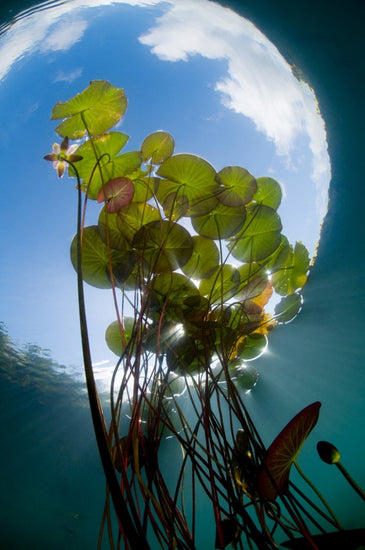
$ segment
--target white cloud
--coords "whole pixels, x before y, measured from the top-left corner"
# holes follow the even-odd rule
[[[70,84],[71,83],[82,75],[82,68],[78,68],[74,70],[66,73],[62,70],[59,70],[56,74],[53,80],[53,82],[66,82]]]
[[[76,43],[81,39],[87,27],[87,22],[81,19],[70,21],[66,19],[54,26],[50,33],[48,33],[38,48],[42,53],[50,51],[67,51]]]
[[[74,16],[83,8],[90,8],[110,5],[117,3],[143,7],[159,4],[161,0],[74,0],[66,3],[57,3],[41,10],[28,10],[18,15],[15,20],[11,22],[7,29],[3,29],[0,38],[0,81],[4,79],[15,62],[27,55],[39,51],[68,49],[78,40],[86,29],[86,22],[78,19],[75,23],[70,22],[70,15]],[[66,26],[61,20],[67,15],[68,22]],[[70,26],[76,34],[74,36],[67,30]],[[62,22],[62,31],[54,26]]]
[[[330,170],[324,123],[319,113],[316,98],[310,87],[293,76],[291,68],[273,44],[250,22],[230,10],[207,0],[169,0],[169,8],[144,35],[139,38],[141,43],[150,47],[152,52],[162,60],[171,61],[187,61],[189,56],[200,55],[210,59],[227,59],[228,72],[215,83],[215,90],[221,94],[221,101],[224,106],[251,119],[259,132],[263,133],[274,143],[277,153],[286,157],[290,163],[290,155],[294,148],[296,138],[302,135],[308,136],[313,157],[313,169],[312,176],[319,186],[325,175],[329,183]]]

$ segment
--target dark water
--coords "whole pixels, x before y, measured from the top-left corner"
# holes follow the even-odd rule
[[[86,394],[66,375],[55,371],[56,364],[42,351],[31,346],[20,348],[14,346],[2,328],[0,335],[0,395],[2,416],[1,429],[1,484],[0,549],[5,550],[16,550],[24,547],[32,549],[61,549],[94,548],[97,537],[103,502],[104,483],[95,445]]]
[[[305,307],[299,318],[291,325],[273,335],[269,353],[258,360],[261,380],[248,402],[268,444],[278,430],[302,405],[319,399],[323,403],[316,438],[331,440],[339,447],[344,463],[360,485],[365,485],[364,456],[364,371],[365,243],[363,235],[365,193],[363,183],[363,91],[364,67],[360,37],[361,8],[359,2],[314,2],[260,1],[230,2],[243,15],[253,20],[291,62],[295,62],[304,72],[315,90],[327,128],[333,175],[329,216],[325,222],[317,261],[304,294]],[[65,375],[52,375],[52,361],[42,350],[28,349],[26,368],[23,352],[10,357],[8,348],[1,355],[0,389],[1,409],[0,550],[95,549],[103,504],[104,484],[85,396],[74,389]],[[346,526],[352,528],[364,526],[365,506],[330,467],[319,463],[313,451],[315,437],[303,451],[306,467],[329,493],[331,503]],[[1,5],[3,19],[9,19],[11,12],[28,6],[23,3],[9,2]],[[266,405],[264,414],[259,405],[263,399]]]

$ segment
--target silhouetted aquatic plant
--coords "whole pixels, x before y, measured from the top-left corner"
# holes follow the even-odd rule
[[[329,464],[335,464],[340,471],[351,486],[359,495],[365,501],[365,494],[348,472],[345,468],[340,462],[340,454],[338,450],[335,446],[328,442],[324,441],[317,442],[317,450],[320,457],[323,461]]]
[[[71,245],[71,261],[77,273],[81,333],[87,386],[94,427],[107,482],[107,495],[99,544],[106,529],[111,548],[148,549],[156,539],[162,548],[195,549],[197,526],[196,494],[203,490],[211,502],[216,528],[215,548],[223,548],[230,544],[237,548],[277,548],[276,531],[278,527],[291,538],[303,534],[312,548],[317,548],[310,529],[322,529],[320,522],[342,529],[321,497],[318,506],[289,480],[289,472],[304,441],[318,419],[320,403],[314,403],[295,416],[267,451],[245,405],[240,380],[247,391],[258,377],[245,370],[245,360],[259,356],[266,348],[268,334],[276,324],[290,322],[303,306],[300,291],[306,281],[310,265],[309,253],[301,242],[292,246],[281,233],[282,225],[277,211],[281,200],[280,184],[268,176],[256,178],[240,166],[227,166],[218,171],[203,158],[190,154],[176,154],[173,136],[161,130],[147,136],[138,151],[121,152],[129,136],[112,129],[121,119],[128,104],[123,90],[103,81],[92,81],[87,89],[64,103],[57,103],[52,111],[51,120],[62,120],[55,130],[64,140],[44,158],[53,162],[60,178],[68,167],[69,176],[75,178],[79,201],[77,231]],[[106,343],[118,358],[110,388],[111,424],[106,425],[93,373],[83,291],[83,283],[111,291],[117,319],[106,328]],[[161,467],[161,449],[169,436],[180,447],[180,461],[173,464],[174,480]],[[84,227],[85,213],[90,199],[103,204],[96,225]],[[118,538],[114,542],[111,500],[118,519]],[[274,294],[281,298],[271,315],[266,308]],[[82,140],[76,148],[69,140]]]

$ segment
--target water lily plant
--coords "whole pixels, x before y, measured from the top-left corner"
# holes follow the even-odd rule
[[[170,133],[160,130],[147,136],[137,151],[123,151],[129,136],[112,128],[120,121],[128,105],[124,90],[104,81],[92,81],[84,91],[67,101],[56,103],[50,118],[59,121],[56,131],[64,140],[44,158],[53,162],[60,178],[67,171],[77,181],[78,207],[77,232],[71,244],[71,261],[77,273],[81,335],[87,387],[94,428],[107,483],[107,494],[98,547],[106,531],[111,548],[148,549],[153,543],[168,549],[196,549],[198,513],[196,501],[198,491],[206,496],[216,528],[215,548],[277,548],[276,532],[293,537],[304,535],[311,548],[317,548],[308,521],[317,528],[321,521],[339,528],[331,515],[310,500],[289,479],[292,464],[297,465],[297,456],[305,439],[317,422],[320,404],[315,402],[296,416],[267,450],[247,410],[244,393],[257,382],[257,374],[246,368],[245,361],[259,356],[265,350],[270,330],[295,318],[302,306],[301,289],[306,282],[310,266],[309,253],[301,242],[291,245],[283,234],[278,210],[282,194],[280,184],[270,177],[255,177],[241,166],[227,166],[217,170],[210,162],[194,154],[175,153],[175,142]],[[110,426],[106,425],[102,403],[95,384],[87,322],[84,291],[85,283],[109,292],[115,307],[115,319],[105,330],[106,345],[118,356],[110,388]],[[176,454],[173,481],[169,480],[162,459],[167,437]],[[91,199],[102,205],[96,224],[84,227],[85,211]],[[267,306],[275,295],[277,304],[272,313]],[[114,541],[113,508],[116,515],[117,537]]]
[[[65,172],[66,167],[71,163],[73,163],[82,160],[82,156],[75,154],[75,152],[78,148],[78,144],[74,144],[69,147],[69,141],[67,136],[62,140],[61,144],[55,143],[53,145],[53,153],[45,155],[44,158],[45,160],[52,161],[54,169],[56,169],[58,177],[62,178]]]

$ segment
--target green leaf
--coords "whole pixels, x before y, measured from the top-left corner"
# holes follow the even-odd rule
[[[275,307],[274,311],[277,322],[282,324],[287,323],[293,320],[297,315],[301,309],[303,301],[301,295],[297,293],[294,293],[287,296],[283,297],[279,303]]]
[[[275,210],[279,207],[282,197],[282,192],[280,184],[275,180],[271,178],[267,177],[261,177],[256,179],[257,185],[257,190],[254,199],[257,203],[267,206]]]
[[[246,216],[246,210],[244,206],[234,207],[225,205],[219,202],[218,202],[217,206],[208,213],[202,216],[192,218],[192,224],[197,233],[208,238],[215,239],[225,239],[237,234],[244,224]]]
[[[177,373],[194,375],[206,369],[207,363],[209,364],[210,361],[210,357],[203,344],[197,342],[191,338],[185,336],[180,339],[173,345],[169,347],[166,356],[167,365],[170,371],[177,371]]]
[[[77,152],[83,157],[81,161],[78,162],[77,169],[80,178],[85,180],[86,184],[89,181],[93,173],[96,172],[96,167],[97,161],[94,150],[96,151],[97,157],[100,161],[99,165],[104,168],[113,159],[114,159],[127,142],[129,138],[127,135],[119,132],[112,132],[100,135],[92,140],[87,140],[78,147]],[[76,175],[72,167],[70,167],[69,171],[72,176],[76,176]]]
[[[248,335],[241,338],[238,343],[236,351],[238,357],[243,360],[252,360],[257,358],[264,353],[267,347],[267,337],[263,334],[253,333]]]
[[[281,235],[280,244],[272,254],[265,258],[261,265],[264,265],[266,269],[272,273],[274,273],[279,270],[285,262],[287,258],[287,256],[291,249],[291,245],[289,243],[287,238],[283,235]]]
[[[245,169],[239,166],[229,166],[222,169],[217,175],[217,180],[225,187],[219,194],[217,199],[227,206],[233,206],[231,207],[246,205],[251,201],[257,189],[256,179]]]
[[[281,236],[280,232],[282,228],[280,218],[276,212],[270,207],[258,205],[247,206],[247,215],[245,223],[239,234],[228,243],[228,247],[234,257],[243,262],[256,262],[264,259],[274,252],[281,242]]]
[[[237,359],[229,365],[229,370],[231,378],[240,389],[247,393],[252,390],[258,381],[259,377],[259,374],[254,366],[243,363],[241,359]]]
[[[151,271],[155,273],[164,273],[172,271],[182,266],[187,262],[191,255],[193,250],[193,242],[189,232],[183,227],[175,223],[164,220],[153,221],[142,226],[133,239],[133,246],[141,255]]]
[[[182,323],[185,319],[185,314],[189,315],[192,309],[192,302],[199,302],[200,298],[199,290],[190,279],[178,273],[163,273],[155,277],[151,282],[151,289],[150,312],[157,314],[157,318],[160,322],[160,316],[163,311],[164,315],[164,323],[169,322]]]
[[[202,215],[214,207],[217,201],[214,197],[219,188],[215,178],[216,173],[212,165],[200,157],[188,154],[179,154],[171,157],[164,161],[157,171],[157,175],[164,179],[160,179],[156,195],[162,204],[169,194],[173,193],[177,193],[178,197],[185,196],[189,204],[189,215]]]
[[[141,146],[142,160],[145,162],[151,158],[151,163],[155,165],[163,162],[173,154],[175,146],[175,143],[173,138],[168,132],[158,131],[153,133],[146,137]]]
[[[143,226],[155,221],[160,221],[160,216],[159,211],[154,207],[149,204],[137,203],[132,202],[120,210],[117,215],[117,226],[120,232],[127,241],[131,244],[136,234]]]
[[[121,177],[125,177],[132,173],[140,167],[141,161],[140,151],[132,151],[121,154],[110,162],[107,163],[102,169],[103,178],[104,182]],[[97,170],[94,175],[89,189],[89,198],[96,199],[102,185],[102,179],[99,170]]]
[[[98,230],[101,237],[105,244],[107,244],[109,238],[109,243],[110,247],[114,249],[123,251],[131,249],[129,242],[120,230],[118,226],[118,213],[108,213],[106,217],[105,207],[103,207],[100,213],[98,221]],[[107,235],[107,225],[108,223],[108,229],[109,237]]]
[[[77,168],[79,176],[83,181],[83,189],[88,188],[88,197],[91,199],[96,199],[103,182],[105,183],[110,180],[119,177],[123,177],[139,168],[141,164],[141,154],[137,151],[128,152],[117,156],[118,153],[122,148],[128,139],[127,135],[117,132],[113,132],[99,136],[91,141],[89,140],[82,144],[78,149],[83,158],[78,164]],[[74,170],[70,166],[70,175],[75,176]],[[95,151],[97,156],[95,158]]]
[[[142,172],[137,169],[137,171],[129,173],[129,177],[133,182],[135,187],[135,191],[133,199],[133,202],[137,202],[146,203],[152,198],[154,191],[154,177],[146,176],[146,172]]]
[[[118,321],[112,322],[107,328],[105,334],[105,340],[107,345],[111,351],[120,357],[124,351],[133,334],[133,330],[135,329],[135,319],[131,317],[125,317],[123,321],[123,331],[124,341],[123,339]]]
[[[290,294],[303,287],[306,283],[310,264],[308,251],[302,243],[297,242],[294,249],[290,246],[282,250],[276,259],[274,267],[275,271],[272,275],[272,280],[273,286],[277,293],[283,296]]]
[[[185,195],[181,195],[177,192],[173,192],[165,197],[162,203],[163,209],[165,214],[168,219],[172,221],[176,221],[187,215],[189,210],[189,201]]]
[[[315,402],[305,408],[292,419],[278,435],[269,448],[260,473],[258,481],[258,489],[261,494],[273,501],[279,495],[285,493],[288,485],[290,469],[292,464],[296,459],[305,440],[317,422],[319,416],[320,402]]]
[[[155,323],[147,328],[143,344],[145,349],[152,352],[160,355],[166,353],[167,349],[173,345],[184,334],[180,323],[169,321],[158,319]],[[159,309],[161,306],[159,298]]]
[[[257,263],[247,263],[249,264],[244,264],[238,267],[238,271],[240,276],[240,282],[237,294],[242,301],[247,300],[251,300],[261,294],[266,288],[268,281],[268,275],[265,269]]]
[[[92,81],[89,86],[82,92],[64,103],[59,102],[54,106],[51,116],[51,120],[65,119],[62,123],[57,126],[56,131],[60,136],[64,137],[68,136],[69,139],[77,139],[81,138],[88,132],[90,136],[94,137],[104,133],[116,124],[122,118],[127,106],[127,101],[123,89],[112,86],[106,81]]]
[[[233,265],[226,264],[219,266],[219,268],[209,277],[200,281],[199,289],[202,295],[207,296],[211,303],[226,301],[234,296],[239,286],[240,278],[238,270]]]
[[[198,235],[192,237],[193,243],[193,251],[188,261],[182,267],[183,273],[189,277],[198,280],[209,277],[218,267],[219,257],[219,251],[217,246],[214,241]]]
[[[84,228],[82,240],[82,273],[84,281],[93,286],[99,288],[112,288],[109,267],[108,250],[98,231],[97,225]],[[121,282],[129,276],[133,269],[135,262],[132,254],[127,251],[123,252],[112,249],[110,252],[112,268],[117,283]],[[74,268],[77,272],[77,236],[75,236],[71,245],[71,260]]]

